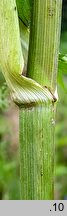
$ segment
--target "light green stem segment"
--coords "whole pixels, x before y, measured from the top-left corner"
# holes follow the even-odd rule
[[[28,67],[28,71],[27,75],[31,78],[39,82],[42,86],[46,86],[50,87],[51,91],[54,93],[56,89],[57,76],[58,60],[59,44],[60,34],[61,12],[62,4],[62,0],[40,0],[38,1],[34,0],[33,3],[33,7],[31,21],[30,41],[29,46],[29,54]]]
[[[33,80],[30,79],[23,76],[22,75],[24,64],[24,63],[21,46],[19,28],[18,16],[17,12],[16,1],[14,0],[4,0],[0,1],[0,66],[4,75],[11,92],[11,95],[15,103],[19,105],[20,107],[22,104],[33,103],[31,102],[37,103],[41,101],[41,100],[45,101],[46,99],[46,95],[50,94],[50,98],[51,98],[51,94],[50,93],[49,94],[47,89],[45,89]],[[49,98],[48,99],[49,101]]]
[[[45,200],[45,199],[49,200],[54,199],[54,123],[55,125],[54,118],[53,105],[47,103],[45,106],[45,104],[37,107],[30,107],[25,109],[20,109],[20,120],[19,124],[20,126],[20,151],[21,161],[20,165],[21,185],[21,199],[24,200]]]

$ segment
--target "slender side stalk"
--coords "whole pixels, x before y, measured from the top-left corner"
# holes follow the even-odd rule
[[[55,106],[52,97],[49,101],[47,100],[42,103],[35,106],[31,104],[20,109],[20,146],[21,164],[20,162],[21,170],[21,199],[26,200],[43,200],[48,199],[46,200],[54,199],[54,156],[55,158],[54,151],[55,146],[54,141],[54,132],[55,116],[54,118],[55,112]],[[58,59],[58,52],[60,31],[61,15],[61,10],[62,0],[38,0],[40,1],[33,0],[32,11],[31,27],[30,38],[29,57],[28,62],[28,69],[27,76],[42,84],[40,85],[49,87],[54,95],[56,88],[56,83]]]

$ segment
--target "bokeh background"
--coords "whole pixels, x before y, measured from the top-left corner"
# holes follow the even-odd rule
[[[19,112],[18,108],[14,105],[10,99],[9,91],[3,76],[1,72],[0,73],[0,200],[19,200],[20,198],[20,172],[19,163],[20,165],[19,158],[19,143],[18,139],[19,119]],[[58,92],[59,98],[57,106],[56,119],[56,128],[55,132],[56,140],[56,149],[55,153],[56,163],[56,168],[55,189],[55,199],[59,199],[62,200],[67,199],[67,85],[67,63],[63,63],[63,61],[61,61],[61,65],[59,61],[58,78]],[[60,53],[67,58],[67,0],[63,0],[62,19],[61,39],[60,48]]]

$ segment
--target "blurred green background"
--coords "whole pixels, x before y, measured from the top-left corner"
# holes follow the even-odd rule
[[[0,72],[0,200],[19,200],[20,198],[20,180],[19,157],[18,130],[19,126],[18,109],[12,102],[9,95],[9,91],[5,82],[3,75]],[[56,149],[55,153],[56,157],[56,168],[55,189],[55,199],[59,199],[62,200],[67,199],[67,85],[66,87],[67,81],[67,0],[63,0],[62,22],[61,38],[60,49],[61,56],[59,60],[58,77],[58,92],[59,98],[57,106],[56,119],[56,128],[55,132],[56,138]],[[64,61],[63,59],[65,59],[65,63]]]

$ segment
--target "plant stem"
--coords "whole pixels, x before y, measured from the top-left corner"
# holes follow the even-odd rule
[[[53,107],[47,104],[45,107],[45,105],[41,105],[37,107],[27,108],[22,110],[21,108],[20,113],[20,144],[21,164],[21,196],[23,200],[36,200],[53,199],[54,191],[53,192],[54,186],[54,126],[54,115],[52,111]]]
[[[54,150],[55,146],[54,141],[55,110],[55,106],[52,98],[51,100],[50,98],[49,103],[47,99],[46,102],[39,104],[36,106],[30,104],[25,107],[20,109],[20,147],[21,165],[20,163],[21,171],[21,199],[26,200],[43,200],[48,199],[46,200],[54,199],[54,159],[55,155],[54,154]],[[59,42],[61,14],[61,6],[62,0],[38,0],[40,1],[33,0],[32,11],[31,27],[30,38],[29,55],[28,62],[28,69],[27,76],[33,79],[43,86],[48,86],[54,95],[56,87],[56,83],[58,60]]]
[[[1,68],[11,92],[12,97],[15,103],[19,105],[20,109],[20,154],[21,182],[21,198],[29,200],[48,199],[53,199],[54,195],[53,189],[54,187],[54,126],[55,122],[54,117],[55,113],[54,108],[55,107],[54,103],[56,100],[54,94],[56,87],[56,82],[58,59],[58,51],[60,30],[61,12],[61,0],[41,0],[37,1],[33,0],[32,9],[32,14],[30,36],[30,41],[29,52],[27,77],[22,76],[24,65],[24,61],[21,48],[19,29],[18,16],[16,4],[15,0],[5,0],[0,2],[0,64]]]
[[[40,0],[38,1],[34,0],[33,2],[33,6],[31,20],[31,24],[30,39],[28,65],[28,69],[27,76],[35,80],[41,84],[43,86],[51,87],[50,88],[54,94],[54,92],[55,92],[57,80],[57,78],[58,58],[60,33],[61,13],[62,0]]]

